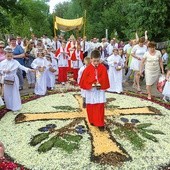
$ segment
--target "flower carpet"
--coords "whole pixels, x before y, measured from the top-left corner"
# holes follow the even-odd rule
[[[22,97],[23,106],[21,111],[15,114],[2,107],[0,110],[0,140],[5,146],[5,159],[0,160],[0,169],[10,169],[47,170],[59,170],[63,169],[68,170],[106,170],[151,170],[166,169],[170,163],[170,115],[169,104],[166,104],[155,98],[152,102],[145,99],[145,95],[140,95],[130,92],[123,94],[106,93],[107,98],[105,119],[106,129],[104,132],[99,131],[98,128],[91,126],[88,122],[86,114],[86,110],[82,107],[82,99],[80,95],[79,89],[74,89],[61,90],[50,92],[46,96],[40,97],[33,95],[27,95]]]

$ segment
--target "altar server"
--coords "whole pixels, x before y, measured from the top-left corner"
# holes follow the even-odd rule
[[[78,81],[77,80],[78,76],[78,72],[81,67],[83,66],[83,52],[81,50],[81,46],[79,45],[78,44],[77,48],[73,53],[71,57],[71,60],[73,72],[73,76],[74,80]]]
[[[98,50],[94,50],[91,54],[91,63],[84,71],[80,80],[80,88],[84,89],[85,90],[86,104],[87,111],[89,123],[94,126],[97,126],[102,132],[104,129],[104,103],[106,102],[105,91],[106,90],[109,88],[109,81],[108,77],[107,70],[104,65],[100,63],[100,53]]]
[[[68,61],[70,58],[69,54],[66,47],[66,43],[64,42],[62,42],[62,47],[61,47],[57,50],[55,55],[57,60],[58,60],[58,81],[64,85],[65,85],[65,84],[67,81],[67,73],[68,65]]]

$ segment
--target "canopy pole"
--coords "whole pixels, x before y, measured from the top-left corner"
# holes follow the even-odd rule
[[[53,10],[53,26],[54,24],[53,29],[54,33],[54,37],[56,37],[56,33],[55,24],[55,14]]]
[[[86,35],[86,9],[84,12],[84,24],[83,37],[87,36]]]

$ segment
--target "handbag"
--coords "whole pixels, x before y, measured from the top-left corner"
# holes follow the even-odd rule
[[[9,85],[14,85],[15,79],[15,77],[13,76],[5,76],[4,79],[4,84]]]
[[[161,75],[157,83],[157,89],[161,94],[163,91],[163,89],[165,85],[166,81],[165,75]]]

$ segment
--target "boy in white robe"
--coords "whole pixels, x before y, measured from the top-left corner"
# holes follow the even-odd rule
[[[121,57],[121,56],[118,55],[118,49],[114,49],[113,52],[114,52],[113,55],[109,56],[107,59],[109,67],[108,75],[109,75],[110,88],[107,90],[110,92],[114,92],[121,93],[123,91],[122,84],[122,78],[123,80],[122,75],[123,77],[122,73],[122,69],[124,65],[124,63]]]
[[[6,108],[15,112],[16,111],[21,110],[21,100],[19,90],[19,80],[17,74],[17,70],[20,69],[26,72],[30,71],[34,72],[34,70],[27,68],[23,66],[17,61],[13,59],[13,55],[12,50],[11,48],[6,48],[6,59],[1,62],[0,65],[0,71],[2,75],[3,73],[4,79],[4,101],[5,99]]]
[[[58,71],[57,61],[50,56],[51,55],[47,55],[45,56],[46,58],[48,63],[47,70],[47,78],[46,76],[47,80],[47,87],[49,90],[53,90],[55,85],[55,81],[56,75],[57,69]]]
[[[36,70],[36,82],[34,92],[37,95],[45,95],[47,90],[46,76],[47,66],[48,68],[48,63],[45,57],[44,58],[43,49],[39,49],[37,54],[37,58],[32,62],[31,67]]]
[[[80,68],[78,72],[78,77],[77,82],[79,85],[80,80],[85,69],[90,63],[90,57],[85,57],[84,60],[85,65]],[[85,99],[85,90],[81,89],[81,95],[83,99],[83,108],[87,107],[86,106]]]

